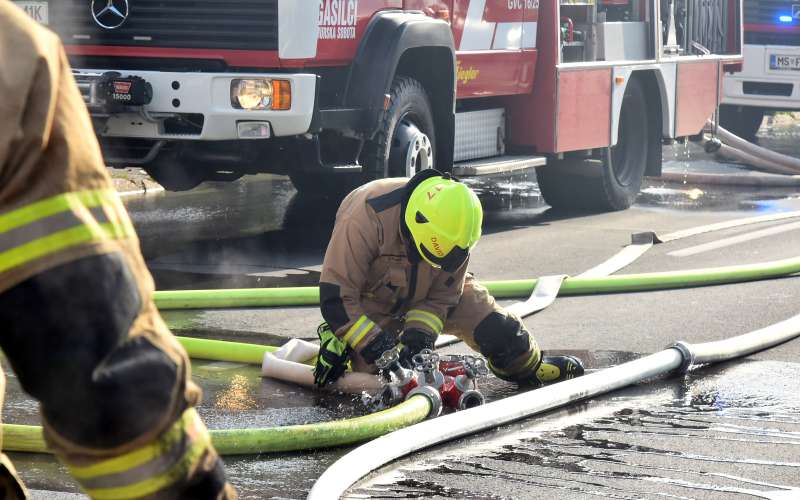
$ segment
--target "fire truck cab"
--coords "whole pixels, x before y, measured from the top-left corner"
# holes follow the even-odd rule
[[[753,140],[766,114],[781,110],[800,110],[800,0],[789,2],[777,2],[766,0],[749,0],[744,6],[744,26],[743,67],[740,73],[727,75],[724,80],[722,105],[720,111],[720,123],[730,131],[748,140]]]
[[[662,142],[698,134],[718,105],[722,73],[741,61],[741,0],[243,0],[239,1],[61,0],[57,2],[19,1],[21,8],[45,7],[46,22],[62,36],[109,165],[140,165],[168,189],[189,189],[206,179],[234,179],[245,174],[263,172],[288,174],[300,192],[339,193],[360,183],[386,176],[409,176],[421,168],[434,167],[463,176],[482,175],[535,167],[543,196],[553,206],[610,210],[627,208],[637,196],[644,175],[660,174]],[[714,30],[693,29],[694,24],[713,24]]]

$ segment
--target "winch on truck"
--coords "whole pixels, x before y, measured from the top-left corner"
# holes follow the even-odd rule
[[[205,180],[228,180],[259,172],[288,174],[300,192],[342,192],[359,183],[386,176],[406,176],[433,165],[461,176],[482,175],[536,167],[542,194],[551,206],[623,210],[635,200],[644,175],[660,174],[662,142],[697,134],[718,106],[721,75],[741,62],[741,0],[694,2],[687,0],[269,0],[164,2],[153,0],[65,0],[57,2],[17,1],[62,36],[109,165],[140,165],[169,190],[190,189]],[[685,27],[691,19],[704,19],[719,27],[712,40]]]

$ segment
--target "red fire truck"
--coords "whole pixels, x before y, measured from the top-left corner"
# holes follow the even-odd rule
[[[741,6],[739,0],[398,0],[61,0],[16,2],[62,35],[109,164],[140,165],[168,189],[188,189],[207,179],[235,179],[244,174],[266,172],[288,174],[301,192],[330,192],[383,176],[404,176],[431,165],[463,176],[482,175],[536,167],[543,196],[553,206],[619,210],[631,205],[645,176],[660,173],[662,142],[697,134],[718,105],[722,73],[741,62]],[[691,30],[692,22],[714,27],[708,30]]]

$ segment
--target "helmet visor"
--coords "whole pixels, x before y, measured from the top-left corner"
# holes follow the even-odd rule
[[[466,261],[469,256],[469,251],[455,245],[450,252],[443,257],[438,257],[428,250],[424,245],[420,245],[420,249],[423,256],[427,261],[449,273],[452,273],[459,269]]]

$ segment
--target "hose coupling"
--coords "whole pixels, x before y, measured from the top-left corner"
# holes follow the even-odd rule
[[[474,407],[481,406],[485,403],[485,399],[483,395],[476,390],[469,390],[462,393],[459,399],[458,404],[458,409],[461,410],[472,408]]]
[[[418,394],[427,398],[430,403],[430,410],[427,418],[429,419],[437,417],[442,413],[442,398],[439,391],[434,387],[427,385],[420,385],[411,390],[406,397],[406,400]]]
[[[679,350],[683,360],[680,366],[677,370],[679,373],[684,374],[688,372],[690,368],[694,363],[695,357],[691,344],[684,341],[680,341],[669,347]]]
[[[709,154],[716,153],[722,147],[722,143],[718,137],[712,137],[705,142],[704,147],[704,151]]]

